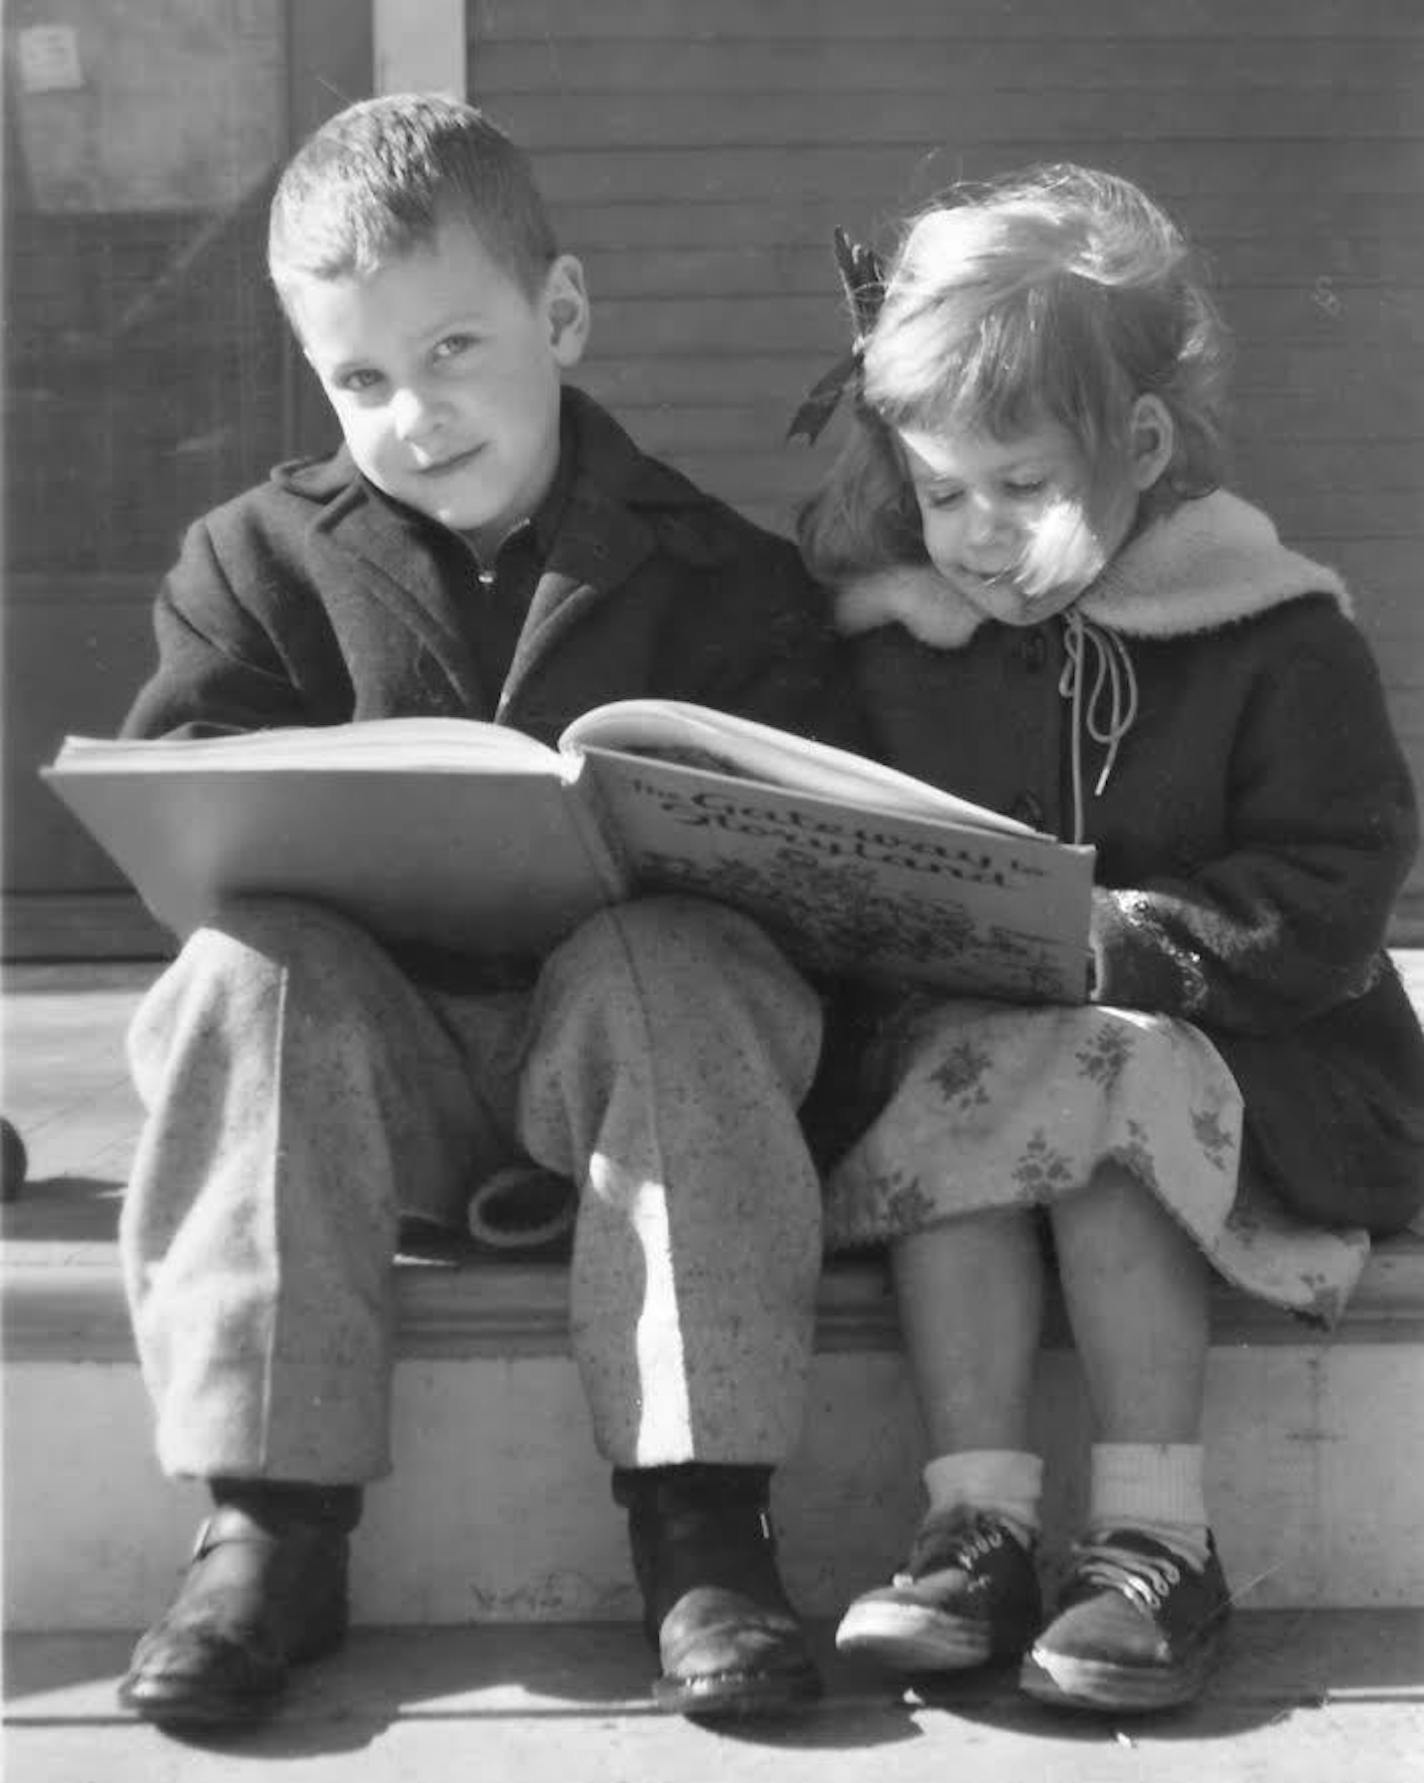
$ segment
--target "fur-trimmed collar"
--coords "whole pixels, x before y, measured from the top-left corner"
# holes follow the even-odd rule
[[[1284,547],[1271,520],[1259,510],[1227,492],[1218,491],[1180,506],[1136,535],[1076,604],[1082,617],[1126,636],[1167,637],[1214,630],[1308,594],[1329,593],[1347,615],[1352,611],[1348,591],[1338,573]],[[900,565],[846,583],[836,594],[837,628],[851,635],[898,621],[922,642],[938,648],[957,648],[969,642],[984,617],[928,564]]]

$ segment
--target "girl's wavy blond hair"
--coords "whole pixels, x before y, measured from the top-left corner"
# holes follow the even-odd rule
[[[925,557],[918,510],[894,435],[901,428],[964,431],[1007,440],[1048,420],[1062,425],[1077,442],[1095,485],[1122,474],[1132,405],[1144,393],[1159,397],[1173,418],[1175,441],[1172,459],[1145,501],[1154,513],[1218,486],[1224,467],[1225,332],[1183,235],[1160,208],[1125,178],[1068,164],[1039,166],[985,186],[956,188],[909,224],[886,278],[883,304],[863,344],[859,398],[851,431],[825,482],[798,518],[802,550],[813,573],[827,580]]]

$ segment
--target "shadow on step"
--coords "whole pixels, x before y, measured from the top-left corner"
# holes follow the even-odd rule
[[[65,1175],[27,1181],[19,1198],[7,1204],[0,1219],[0,1234],[7,1240],[38,1242],[100,1242],[114,1240],[125,1183],[117,1179]]]
[[[900,1745],[957,1721],[1039,1742],[1142,1747],[1228,1738],[1328,1706],[1424,1701],[1424,1613],[1416,1611],[1247,1612],[1237,1618],[1222,1666],[1201,1703],[1173,1714],[1143,1719],[1064,1716],[1031,1703],[1017,1692],[1012,1671],[975,1674],[936,1690],[906,1691],[839,1658],[833,1650],[829,1624],[812,1630],[828,1689],[819,1704],[787,1718],[694,1726],[686,1737],[791,1750],[866,1750]],[[298,1674],[281,1714],[260,1729],[193,1742],[270,1759],[361,1750],[397,1724],[449,1724],[453,1741],[461,1728],[562,1723],[575,1738],[580,1723],[605,1729],[618,1722],[660,1720],[647,1701],[652,1658],[635,1624],[543,1624],[358,1631],[340,1656]],[[123,1724],[111,1693],[128,1655],[129,1637],[51,1635],[16,1640],[6,1663],[6,1688],[11,1726]]]

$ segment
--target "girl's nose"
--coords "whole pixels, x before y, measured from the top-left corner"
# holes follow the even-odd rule
[[[992,499],[981,496],[971,496],[966,504],[966,525],[969,541],[977,545],[991,543],[1001,532],[1003,518],[997,505]]]

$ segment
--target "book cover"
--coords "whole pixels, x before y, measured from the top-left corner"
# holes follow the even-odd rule
[[[484,957],[543,954],[599,908],[629,892],[621,868],[576,789],[581,764],[508,728],[450,719],[398,719],[300,731],[275,730],[188,741],[68,740],[45,778],[136,887],[151,912],[181,938],[203,922],[220,897],[268,892],[317,899],[343,911],[388,940],[416,940]]]
[[[628,879],[642,892],[688,892],[727,902],[756,917],[790,954],[811,969],[922,983],[954,992],[1028,1002],[1082,1002],[1086,996],[1093,853],[1023,829],[981,829],[956,820],[846,806],[843,801],[697,766],[587,747],[607,830],[617,835]]]

